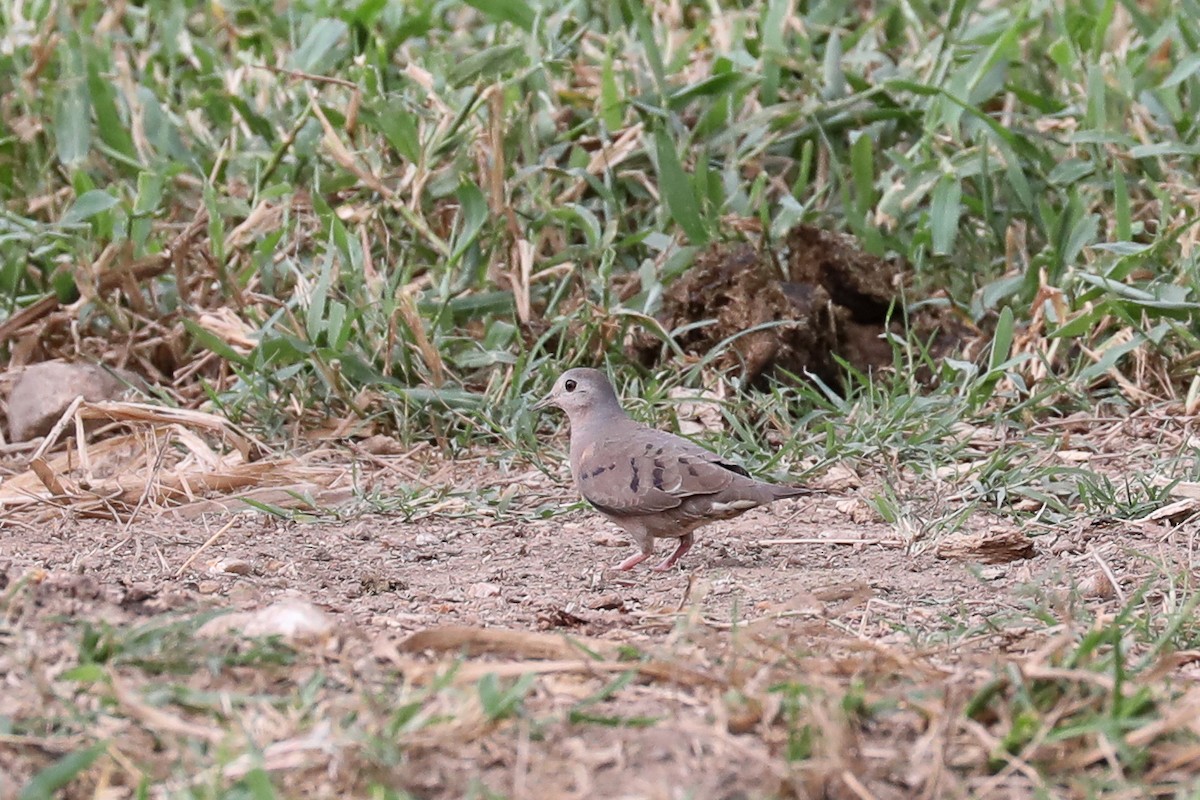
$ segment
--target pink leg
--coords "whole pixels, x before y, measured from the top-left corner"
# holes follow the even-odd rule
[[[649,558],[652,552],[639,552],[620,563],[615,569],[619,571],[627,571]]]
[[[659,564],[653,567],[653,571],[662,572],[666,571],[672,568],[685,553],[692,547],[693,541],[693,534],[689,533],[681,537],[677,547],[673,553],[665,560]]]

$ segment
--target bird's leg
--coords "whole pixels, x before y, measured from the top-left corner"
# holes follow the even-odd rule
[[[652,568],[655,571],[662,572],[671,569],[678,561],[691,547],[693,543],[693,534],[689,532],[680,538],[679,544],[672,554],[665,560]]]
[[[628,558],[619,564],[615,569],[619,571],[628,571],[653,555],[654,547],[654,537],[651,533],[640,526],[629,526],[621,525],[640,548],[640,552]]]
[[[649,558],[652,552],[639,552],[620,563],[615,569],[619,571],[627,571]]]

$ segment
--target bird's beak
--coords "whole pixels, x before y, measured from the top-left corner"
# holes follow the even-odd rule
[[[543,409],[552,405],[554,400],[554,395],[547,395],[547,396],[533,405],[531,409],[535,411]]]

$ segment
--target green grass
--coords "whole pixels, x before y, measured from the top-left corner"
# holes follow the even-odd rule
[[[0,197],[5,203],[0,275],[7,315],[49,294],[82,301],[73,314],[93,342],[128,348],[135,366],[162,382],[211,351],[217,356],[180,386],[189,402],[196,379],[224,413],[278,435],[297,417],[352,414],[376,418],[402,435],[530,446],[527,404],[565,364],[604,361],[623,370],[622,333],[645,325],[663,289],[707,243],[736,240],[735,220],[759,220],[769,242],[800,220],[853,232],[871,253],[901,255],[913,265],[918,292],[946,288],[957,305],[984,327],[1033,322],[1038,347],[988,365],[1019,374],[1024,361],[1044,358],[1076,404],[1136,359],[1169,366],[1197,345],[1193,205],[1199,150],[1192,101],[1200,86],[1194,47],[1200,31],[1188,7],[1118,3],[919,6],[883,2],[869,15],[831,3],[760,2],[743,9],[688,5],[683,25],[664,6],[601,2],[533,3],[290,4],[278,14],[255,2],[195,7],[167,0],[106,15],[103,3],[33,4],[7,12],[2,84],[10,127],[0,144]],[[236,350],[200,323],[203,310],[231,308],[255,346]],[[121,273],[156,262],[174,245],[176,258],[154,276],[131,284]],[[641,289],[622,302],[610,281],[637,274]],[[38,337],[50,354],[68,348],[49,324]],[[1038,397],[1042,382],[1015,389],[1016,399]]]

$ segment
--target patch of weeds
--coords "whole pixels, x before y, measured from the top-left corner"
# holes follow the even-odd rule
[[[641,715],[631,716],[622,716],[600,713],[590,709],[614,697],[633,681],[637,674],[636,670],[630,670],[620,674],[606,684],[598,691],[579,701],[568,711],[567,720],[573,724],[592,724],[606,727],[627,728],[639,728],[650,727],[661,721],[662,717]]]
[[[995,747],[989,756],[989,769],[999,771],[1015,760],[1035,767],[1048,782],[1066,785],[1090,780],[1084,773],[1062,768],[1068,763],[1078,770],[1110,764],[1114,755],[1120,765],[1122,780],[1136,781],[1167,760],[1178,743],[1200,744],[1200,735],[1172,711],[1185,688],[1161,681],[1157,666],[1176,642],[1175,634],[1184,626],[1194,629],[1195,596],[1164,619],[1157,616],[1146,600],[1147,584],[1113,618],[1093,614],[1086,605],[1072,604],[1072,616],[1064,619],[1045,607],[1032,609],[1037,622],[1053,622],[1060,632],[1038,650],[1036,659],[1004,661],[998,664],[993,678],[976,691],[964,708],[964,716],[988,727],[995,737]]]
[[[345,516],[343,510],[319,505],[311,495],[290,490],[286,493],[298,503],[294,506],[285,507],[248,497],[240,498],[240,502],[268,517],[288,523],[308,524],[320,522],[335,521]]]
[[[370,512],[395,515],[407,523],[429,515],[434,507],[438,506],[455,495],[451,486],[447,484],[435,486],[408,484],[403,484],[389,489],[377,489],[357,496]]]
[[[483,711],[489,721],[495,722],[517,714],[525,697],[534,685],[537,676],[533,673],[525,674],[505,686],[495,674],[489,673],[478,680],[477,689]]]
[[[771,687],[770,692],[779,696],[782,701],[783,720],[787,730],[787,739],[783,754],[785,759],[790,762],[805,761],[813,757],[818,747],[817,741],[822,733],[821,721],[813,715],[813,703],[823,702],[816,688],[796,682],[783,682]]]
[[[27,782],[18,796],[18,800],[48,800],[59,795],[60,791],[66,788],[107,752],[110,743],[102,741],[82,749],[70,752],[40,771]]]
[[[1171,491],[1176,482],[1160,484],[1151,475],[1141,474],[1132,475],[1126,474],[1115,481],[1109,476],[1086,471],[1079,471],[1076,485],[1078,502],[1083,512],[1094,517],[1105,517],[1118,520],[1138,520],[1172,502]]]
[[[977,508],[976,503],[958,504],[949,504],[936,499],[901,499],[891,486],[885,486],[882,491],[871,498],[870,503],[883,521],[893,527],[907,554],[916,555],[936,546],[938,541],[961,530]]]
[[[293,662],[294,651],[276,637],[248,640],[232,647],[197,637],[196,632],[203,624],[222,612],[211,612],[178,619],[156,620],[134,627],[114,626],[104,622],[82,621],[78,653],[81,671],[76,675],[76,680],[100,674],[89,667],[134,667],[150,675],[171,674],[190,674],[198,663],[206,663],[215,669],[243,666],[286,666]]]

